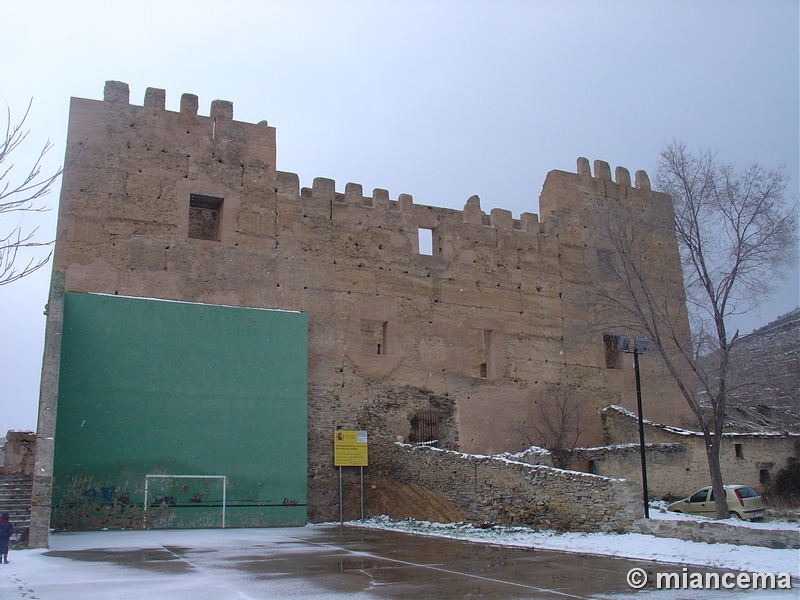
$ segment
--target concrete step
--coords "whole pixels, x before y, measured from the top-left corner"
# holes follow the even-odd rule
[[[6,487],[0,488],[0,497],[3,497],[13,495],[29,495],[33,492],[31,487],[21,487],[23,486],[11,487]]]
[[[7,491],[0,491],[0,501],[4,500],[25,499],[30,500],[31,496],[31,491],[27,490],[9,490]]]
[[[5,490],[0,492],[0,499],[26,498],[31,498],[31,490]]]
[[[32,478],[14,475],[0,475],[0,511],[5,511],[9,512],[11,521],[16,523],[22,521],[28,522],[31,507],[32,489]]]

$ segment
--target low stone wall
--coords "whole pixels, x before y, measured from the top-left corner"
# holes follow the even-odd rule
[[[716,543],[756,546],[779,549],[794,548],[800,548],[800,531],[761,529],[732,525],[711,520],[681,520],[639,519],[633,525],[631,531],[661,537],[675,538],[697,542]]]
[[[497,457],[470,455],[435,448],[397,443],[394,447],[392,471],[393,477],[401,483],[413,483],[432,491],[464,510],[467,522],[534,527],[564,531],[611,531],[628,529],[636,518],[642,516],[637,487],[631,482],[537,465],[532,465]]]
[[[645,444],[649,498],[661,498],[690,494],[695,488],[687,487],[687,478],[686,465],[690,464],[691,453],[687,445],[680,443],[649,443]],[[577,448],[570,452],[570,460],[568,467],[577,470],[585,470],[608,477],[623,478],[633,482],[641,489],[641,450],[638,442],[611,446],[588,448]],[[590,468],[590,461],[594,462],[594,472]]]

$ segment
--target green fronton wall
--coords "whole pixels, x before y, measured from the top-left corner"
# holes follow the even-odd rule
[[[306,523],[307,443],[307,316],[301,313],[237,308],[67,292],[65,298],[54,455],[52,526],[57,530],[79,530],[155,527],[222,527],[223,480],[209,476],[225,476],[225,527],[252,527],[302,525]],[[191,475],[195,478],[151,477],[147,475]]]

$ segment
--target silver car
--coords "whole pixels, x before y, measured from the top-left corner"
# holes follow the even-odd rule
[[[728,508],[732,516],[746,520],[757,520],[764,517],[765,509],[762,498],[753,488],[742,485],[725,485],[725,489]],[[673,503],[668,506],[669,511],[688,514],[695,514],[710,517],[716,517],[716,509],[713,491],[710,485],[697,491],[689,497]]]

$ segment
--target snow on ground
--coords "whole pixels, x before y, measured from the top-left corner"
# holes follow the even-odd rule
[[[775,549],[752,546],[695,542],[635,533],[616,534],[612,533],[586,533],[541,531],[520,527],[493,527],[485,529],[464,524],[442,524],[410,520],[392,521],[384,517],[380,517],[352,523],[364,527],[396,531],[506,546],[615,557],[693,566],[702,566],[726,570],[768,573],[790,573],[794,580],[800,579],[800,549]],[[800,524],[786,521],[769,521],[757,523],[731,521],[732,525],[747,528],[796,531],[800,537]],[[705,517],[697,517],[657,510],[651,510],[650,518],[670,520],[710,520]]]
[[[777,530],[784,531],[797,531],[800,535],[800,523],[785,520],[773,519],[755,522],[743,520],[737,521],[732,519],[724,523],[726,524],[746,529]],[[697,515],[693,515],[666,511],[666,502],[650,502],[650,519],[685,521],[716,522],[716,518]]]
[[[800,549],[773,549],[754,546],[702,543],[635,533],[588,533],[544,531],[521,527],[499,527],[484,528],[458,523],[443,524],[411,520],[393,521],[383,516],[360,521],[348,522],[349,526],[388,530],[498,545],[623,558],[751,572],[789,572],[793,579],[800,579]],[[169,534],[168,530],[151,531],[114,531],[57,534],[51,537],[51,547],[55,550],[72,550],[94,548],[145,548],[161,545]],[[180,536],[181,542],[197,548],[220,545],[220,530],[178,530],[174,533]],[[731,521],[730,524],[744,528],[796,531],[800,537],[800,524],[786,521],[769,521],[761,522]],[[706,517],[684,515],[659,510],[656,504],[650,514],[652,519],[709,521]],[[248,543],[247,529],[225,531],[235,533],[237,543]]]
[[[62,552],[99,549],[103,550],[156,548],[166,545],[176,545],[198,549],[207,548],[262,545],[266,542],[275,543],[293,539],[292,533],[298,528],[290,527],[273,528],[177,529],[135,530],[112,530],[84,532],[56,533],[50,536],[50,550]],[[306,527],[313,530],[314,524]]]
[[[62,533],[51,535],[51,549],[10,551],[10,565],[0,565],[0,599],[41,600],[82,600],[86,598],[102,598],[106,600],[138,600],[159,599],[182,600],[219,600],[255,598],[317,600],[342,599],[343,594],[327,591],[302,574],[263,582],[256,577],[250,577],[245,569],[226,569],[219,565],[239,562],[244,565],[265,548],[289,545],[294,556],[306,553],[311,557],[320,550],[313,542],[324,529],[296,528],[117,531]],[[370,599],[370,594],[354,593],[352,599]],[[173,547],[184,549],[190,558],[172,552]],[[96,555],[88,555],[81,550],[102,550]],[[125,555],[134,556],[134,561],[126,562]],[[298,529],[304,530],[298,541],[296,534]],[[212,556],[213,560],[203,560],[203,556]],[[76,551],[74,555],[60,553]]]
[[[766,520],[757,521],[738,520],[733,517],[730,520],[722,522],[728,525],[744,528],[770,530],[783,530],[796,531],[800,533],[800,522],[796,519],[800,517],[800,512],[797,512],[795,520],[788,520],[781,518],[774,518],[767,517]],[[649,504],[650,519],[685,521],[716,522],[716,518],[668,511],[667,508],[670,503],[662,500],[651,500]]]
[[[293,528],[264,529],[112,531],[54,534],[51,538],[51,551],[99,549],[160,549],[167,553],[172,546],[192,549],[191,576],[154,572],[144,578],[134,569],[104,561],[67,559],[42,550],[11,551],[11,565],[0,566],[0,597],[80,600],[91,590],[101,590],[105,598],[190,598],[194,600],[217,600],[221,598],[244,597],[240,592],[256,585],[245,578],[231,583],[212,566],[201,564],[199,557],[211,550],[217,562],[235,561],[247,553],[242,550],[290,544],[294,553],[315,553],[320,548],[316,542],[331,526],[327,524]],[[483,528],[462,524],[439,524],[409,520],[393,522],[384,516],[363,521],[348,522],[345,526],[397,531],[503,546],[615,557],[753,573],[790,573],[796,589],[800,580],[800,550],[700,543],[640,534],[562,533],[524,528],[499,527]],[[340,596],[322,594],[312,581],[301,578],[275,597],[323,598]],[[768,521],[761,523],[739,523],[742,528],[786,529],[800,533],[798,523]],[[650,517],[661,519],[693,519],[654,509]]]

